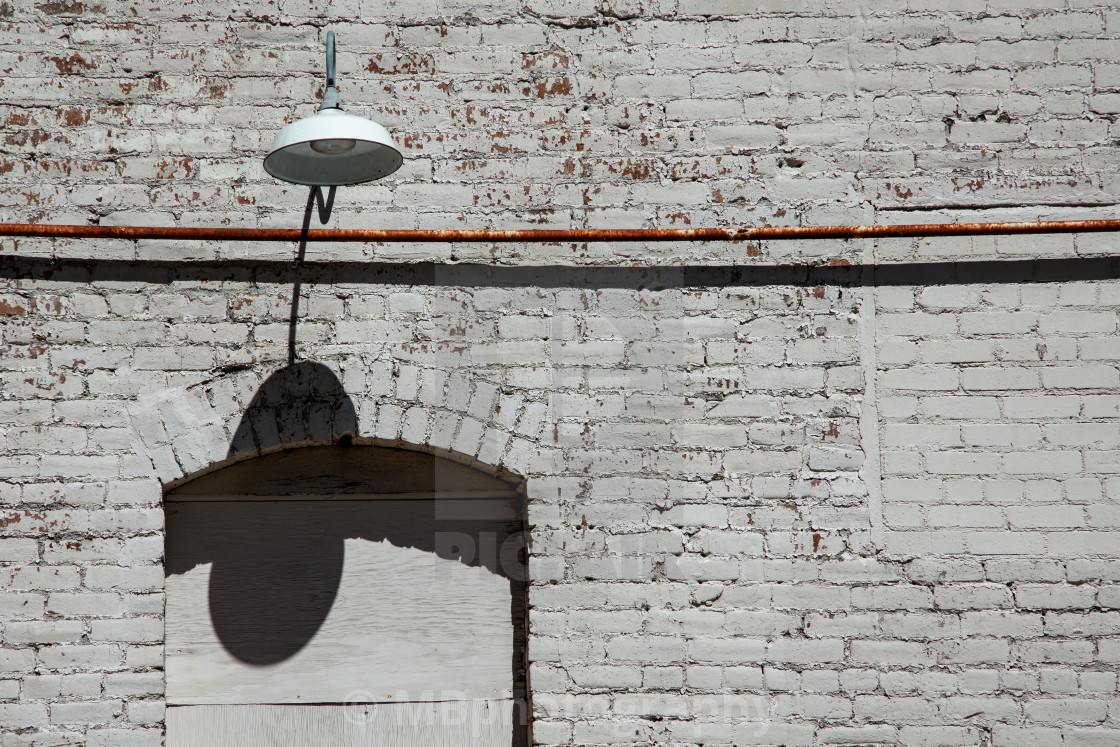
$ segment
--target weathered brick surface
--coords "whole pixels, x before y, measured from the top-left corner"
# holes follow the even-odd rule
[[[163,486],[258,445],[237,442],[237,426],[267,376],[285,364],[294,281],[302,278],[298,353],[331,369],[354,404],[359,439],[427,449],[524,479],[532,528],[530,657],[535,739],[541,744],[1114,746],[1120,739],[1116,669],[1120,661],[1120,283],[1092,257],[1116,253],[1112,234],[771,244],[311,245],[303,271],[291,270],[292,246],[243,243],[0,240],[0,568],[0,743],[13,744],[159,745],[163,718]],[[1118,8],[1089,0],[847,4],[696,1],[363,2],[171,5],[0,2],[0,220],[141,225],[298,226],[307,192],[269,179],[259,161],[281,123],[311,113],[320,88],[325,30],[337,31],[343,104],[390,127],[406,154],[405,168],[385,182],[339,190],[332,224],[347,227],[605,227],[904,222],[1080,217],[1117,202]],[[329,441],[343,426],[328,392],[288,423],[258,406],[253,433],[292,443]],[[912,265],[925,260],[1026,259],[1076,256],[1074,271],[1010,263],[1005,271]],[[818,270],[750,269],[790,261],[841,265]],[[892,263],[876,274],[844,263]]]

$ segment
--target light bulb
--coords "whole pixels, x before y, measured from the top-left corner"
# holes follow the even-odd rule
[[[355,148],[356,142],[354,139],[321,139],[310,142],[310,147],[316,152],[327,155],[335,155],[345,153]]]

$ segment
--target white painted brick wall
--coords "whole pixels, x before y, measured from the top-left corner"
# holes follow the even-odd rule
[[[892,744],[928,747],[1095,747],[1120,742],[1116,668],[1120,661],[1120,288],[1114,267],[1092,261],[1117,253],[1113,234],[836,242],[535,245],[310,245],[300,308],[299,354],[335,371],[357,406],[358,437],[445,451],[525,478],[532,529],[530,658],[535,740],[541,744]],[[131,225],[298,226],[306,192],[267,178],[259,161],[281,123],[311,113],[321,81],[324,32],[337,31],[343,105],[390,127],[407,158],[391,180],[338,191],[333,227],[672,227],[1105,217],[1120,193],[1114,142],[1120,97],[1120,9],[1096,0],[961,0],[874,4],[549,0],[471,4],[450,1],[176,5],[0,1],[0,220]],[[239,243],[0,240],[0,744],[160,745],[163,719],[163,485],[224,459],[238,421],[266,375],[286,362],[294,247]],[[913,262],[1070,258],[1072,269],[1004,264],[1007,275]],[[297,440],[331,432],[328,417],[271,427]],[[834,267],[769,272],[791,261]]]

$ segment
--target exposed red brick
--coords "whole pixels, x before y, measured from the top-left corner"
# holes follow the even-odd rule
[[[175,158],[165,159],[159,162],[157,166],[156,178],[165,179],[174,179],[189,178],[195,175],[194,159],[190,157],[184,157],[182,158]]]
[[[88,6],[77,0],[52,0],[52,1],[40,4],[37,9],[48,15],[81,15],[88,11],[92,13],[103,13],[105,9],[101,6]]]
[[[430,55],[412,54],[379,53],[371,56],[365,69],[369,72],[377,74],[400,74],[413,75],[425,73],[435,73],[434,61]]]
[[[57,110],[57,115],[66,126],[82,126],[88,123],[90,119],[90,110],[80,107],[64,107]]]
[[[12,133],[6,136],[4,141],[6,145],[21,146],[28,145],[34,147],[51,140],[51,134],[43,130],[28,130],[26,131]]]
[[[641,180],[648,179],[652,177],[656,178],[655,170],[656,166],[656,162],[645,160],[632,160],[628,159],[622,166],[621,171],[622,176],[636,180]],[[617,171],[612,167],[612,172]]]
[[[28,312],[25,307],[14,304],[0,298],[0,315],[12,316],[15,315],[24,315]]]
[[[54,56],[46,59],[54,63],[59,73],[67,75],[80,74],[86,71],[94,69],[97,66],[91,61],[86,59],[76,52],[67,57]]]
[[[522,69],[532,69],[537,68],[555,70],[569,68],[569,56],[555,52],[543,52],[541,53],[522,53]]]
[[[538,82],[535,87],[536,96],[539,98],[545,98],[546,96],[567,95],[572,92],[572,85],[569,78],[567,76],[557,79],[548,79]]]

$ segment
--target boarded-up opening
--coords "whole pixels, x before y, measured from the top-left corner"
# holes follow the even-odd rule
[[[522,498],[510,484],[448,460],[408,450],[360,446],[323,446],[284,451],[235,464],[187,483],[167,493],[167,726],[169,747],[340,745],[470,745],[521,745],[527,740],[524,515]]]

